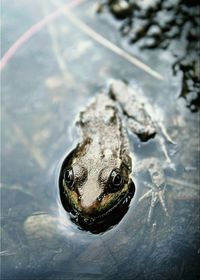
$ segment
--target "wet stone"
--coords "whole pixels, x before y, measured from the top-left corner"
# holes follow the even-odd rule
[[[148,36],[157,37],[161,34],[161,30],[159,26],[157,25],[152,25],[149,29],[147,34]]]
[[[122,0],[118,0],[116,1],[109,1],[111,2],[110,7],[111,12],[118,18],[122,19],[126,17],[131,14],[132,10],[132,6],[128,1]]]
[[[194,81],[191,79],[189,79],[186,81],[189,91],[192,91],[194,88]]]
[[[25,222],[24,223],[24,227],[25,233],[29,241],[30,240],[34,240],[34,239],[47,241],[48,242],[52,240],[56,235],[58,231],[57,227],[58,223],[57,219],[47,214],[36,214],[27,218]]]
[[[131,30],[129,35],[131,43],[133,43],[139,40],[144,37],[145,37],[145,36],[147,32],[149,27],[147,21],[142,19],[138,19],[133,22],[133,26]]]
[[[169,47],[170,43],[170,41],[168,40],[163,40],[161,44],[161,48],[163,49],[167,49]]]
[[[132,4],[132,10],[130,14],[126,13],[120,29],[121,34],[128,39],[128,42],[143,50],[149,49],[153,51],[157,49],[167,51],[174,57],[171,67],[175,75],[182,70],[183,73],[183,78],[181,96],[186,96],[191,92],[198,92],[199,74],[199,63],[196,58],[200,52],[198,42],[200,38],[200,28],[199,5],[197,1],[174,0],[158,1],[154,0],[146,1],[125,1]],[[107,1],[107,6],[111,8],[115,4],[121,1]],[[194,107],[199,103],[198,98],[192,101],[192,111],[195,112]],[[192,86],[192,82],[187,80],[192,80],[194,84]]]
[[[163,8],[169,10],[173,9],[177,4],[178,4],[179,0],[170,0],[166,1],[163,1]]]
[[[155,38],[150,37],[148,38],[149,37],[142,39],[140,46],[142,48],[150,48],[148,49],[152,48],[156,48],[155,47],[157,44],[156,40],[155,39]]]
[[[141,10],[142,10],[146,11],[151,10],[158,6],[160,2],[160,0],[152,0],[146,1],[136,0],[135,2]]]
[[[189,107],[190,108],[192,112],[197,112],[200,108],[200,92],[190,92],[186,97],[187,103],[187,107]]]
[[[162,10],[158,12],[157,13],[154,19],[160,26],[162,28],[167,29],[165,28],[170,28],[169,24],[170,25],[173,21],[174,23],[174,14],[172,13],[166,13],[166,11],[164,10]]]
[[[176,26],[172,26],[166,34],[167,37],[170,38],[176,38],[180,33],[180,29]]]
[[[191,28],[188,34],[187,39],[190,40],[195,41],[199,39],[199,35],[196,28],[192,28],[192,30]]]
[[[187,95],[187,100],[189,103],[196,99],[197,99],[199,94],[196,92],[189,92],[191,93]]]
[[[128,24],[124,24],[120,29],[122,35],[125,36],[130,32],[131,28],[132,27]]]

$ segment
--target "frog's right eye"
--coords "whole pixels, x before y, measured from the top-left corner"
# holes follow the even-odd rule
[[[118,169],[116,169],[112,171],[110,175],[109,182],[109,191],[114,192],[118,191],[122,186],[123,184],[123,178]]]
[[[74,189],[74,176],[73,169],[71,168],[67,169],[64,171],[64,181],[68,188],[72,190]]]

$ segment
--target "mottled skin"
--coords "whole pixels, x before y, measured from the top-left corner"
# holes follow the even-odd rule
[[[109,95],[102,94],[98,94],[94,100],[80,115],[78,124],[81,134],[81,138],[78,145],[72,152],[69,160],[65,160],[62,168],[61,177],[65,196],[75,212],[85,217],[98,217],[103,215],[113,209],[119,201],[123,201],[129,192],[130,184],[133,184],[131,179],[132,165],[129,148],[129,143],[126,131],[122,125],[126,120],[126,127],[135,134],[144,142],[155,136],[157,132],[154,124],[149,113],[145,109],[145,104],[137,99],[137,94],[132,88],[121,81],[113,80],[110,85],[109,91]],[[168,215],[164,200],[165,182],[164,174],[158,159],[152,158],[147,160],[134,167],[134,171],[148,170],[152,181],[151,189],[138,200],[140,201],[149,196],[152,196],[148,217],[148,221],[150,221],[153,209],[157,201],[159,200],[167,216]]]
[[[126,122],[127,126],[131,132],[135,134],[139,137],[141,141],[147,141],[155,136],[159,132],[160,134],[158,138],[167,161],[171,166],[171,162],[164,144],[164,138],[170,143],[174,144],[173,140],[170,137],[162,124],[152,120],[152,115],[154,108],[147,109],[149,104],[145,103],[135,90],[131,87],[125,83],[119,80],[116,80],[111,83],[109,93],[112,99],[116,101],[120,106],[123,112],[126,117]],[[136,164],[138,166],[134,168],[135,173],[142,172],[148,172],[150,176],[151,180],[151,184],[145,182],[145,184],[148,189],[142,196],[139,200],[139,202],[148,197],[151,197],[150,208],[148,214],[147,221],[150,222],[152,216],[153,210],[157,202],[161,202],[160,203],[167,217],[168,213],[166,205],[164,196],[166,188],[166,181],[165,177],[161,163],[157,158],[152,157],[144,160]]]
[[[111,82],[110,88],[110,92],[109,93],[112,99],[116,101],[120,106],[122,109],[123,113],[127,118],[127,126],[131,131],[131,132],[135,134],[139,137],[141,141],[146,141],[155,136],[156,132],[156,128],[149,113],[146,108],[144,103],[138,98],[138,93],[132,88],[123,82],[119,80],[116,80]]]
[[[64,179],[63,180],[64,188],[72,206],[83,215],[92,216],[98,216],[112,208],[119,199],[124,197],[129,190],[129,185],[131,181],[130,175],[131,171],[131,161],[127,136],[122,124],[121,119],[114,103],[109,97],[103,94],[99,94],[95,99],[80,115],[80,119],[78,123],[81,133],[81,139],[77,147],[74,152],[70,166],[73,170],[74,176],[74,184],[73,189],[70,189]],[[122,178],[123,182],[115,191],[110,184],[110,177],[113,170],[117,170]]]

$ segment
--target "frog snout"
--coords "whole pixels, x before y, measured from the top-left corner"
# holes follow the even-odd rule
[[[79,188],[79,205],[83,212],[84,212],[87,214],[91,213],[92,212],[97,208],[99,203],[98,198],[101,194],[102,190],[97,186],[99,185],[91,184],[86,183],[80,190]]]
[[[81,212],[86,215],[91,216],[95,215],[98,211],[100,203],[97,198],[91,199],[92,200],[84,199],[81,198],[79,201],[79,209],[81,209]]]
[[[91,197],[87,197],[83,196],[81,198],[80,196],[79,204],[82,210],[82,212],[85,212],[86,214],[90,214],[95,211],[98,207],[99,202],[98,200],[98,196]]]

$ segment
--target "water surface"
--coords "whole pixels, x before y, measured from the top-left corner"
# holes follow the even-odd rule
[[[181,72],[174,77],[170,66],[173,59],[170,52],[159,50],[155,52],[130,48],[121,38],[111,19],[110,23],[102,16],[96,16],[94,1],[87,1],[74,9],[74,14],[112,42],[128,51],[160,73],[165,79],[158,80],[99,44],[81,31],[68,20],[66,16],[62,16],[48,24],[20,48],[2,71],[2,140],[1,159],[2,163],[1,178],[1,251],[2,279],[198,279],[199,236],[199,203],[198,199],[199,177],[199,115],[190,113],[183,99],[178,98],[181,90]],[[162,120],[167,130],[176,143],[175,146],[164,141],[175,168],[167,167],[165,171],[167,183],[166,200],[171,218],[166,217],[161,206],[157,204],[150,224],[146,223],[150,199],[138,203],[138,199],[146,191],[143,181],[149,179],[133,175],[136,185],[136,194],[131,203],[129,211],[118,225],[103,234],[97,235],[82,231],[72,224],[59,203],[58,190],[59,169],[63,159],[79,140],[75,126],[75,120],[79,112],[101,89],[105,89],[110,78],[125,79],[142,92],[158,112],[157,118]],[[49,13],[55,11],[55,4],[48,1],[33,1],[35,3],[3,1],[2,32],[2,55],[27,28]],[[157,138],[143,144],[134,136],[130,136],[131,148],[136,162],[151,156],[156,156],[165,163],[165,156]]]

